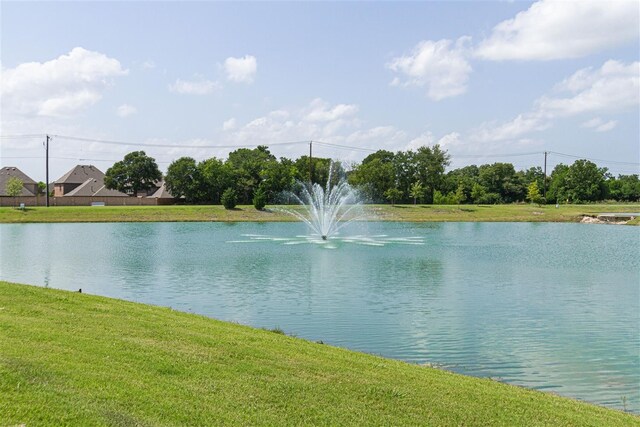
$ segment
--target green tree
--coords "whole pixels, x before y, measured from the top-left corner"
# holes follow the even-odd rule
[[[389,188],[384,192],[384,196],[391,202],[392,206],[394,206],[396,201],[401,199],[403,195],[403,192],[397,188]]]
[[[417,174],[417,177],[424,188],[427,200],[427,203],[432,203],[435,191],[440,189],[444,179],[445,168],[450,164],[450,155],[437,144],[432,147],[425,146],[418,148],[413,158]]]
[[[125,155],[123,160],[115,163],[112,167],[108,169],[105,175],[104,181],[107,188],[117,190],[135,196],[141,191],[147,191],[154,187],[158,181],[162,180],[162,175],[154,159],[146,155],[145,151],[135,151]]]
[[[168,191],[175,197],[184,197],[187,203],[195,203],[203,201],[205,193],[203,189],[204,185],[200,170],[197,165],[195,159],[188,157],[182,157],[169,164],[165,178],[165,185]]]
[[[5,191],[8,196],[13,198],[13,206],[15,209],[16,203],[16,197],[22,193],[24,186],[24,184],[22,180],[16,177],[11,177],[6,181]]]
[[[493,201],[497,196],[497,200],[493,203],[511,203],[524,200],[525,194],[525,189],[520,177],[516,172],[514,166],[510,163],[496,163],[489,165],[483,165],[479,167],[479,183],[486,188],[487,196]]]
[[[542,204],[543,202],[543,198],[539,190],[537,181],[534,180],[528,185],[527,190],[527,201],[528,199],[531,203]]]
[[[568,202],[568,188],[567,175],[570,167],[561,163],[556,165],[549,178],[549,189],[547,193],[547,200],[552,203],[557,203]]]
[[[209,203],[217,204],[221,202],[222,195],[225,189],[233,187],[235,182],[233,170],[231,166],[216,158],[210,158],[199,163],[198,168],[202,181],[203,200]]]
[[[394,186],[401,191],[403,196],[409,193],[411,185],[415,182],[418,176],[415,158],[415,153],[410,150],[405,152],[399,151],[393,156],[393,161],[395,176]],[[397,201],[401,201],[399,198]]]
[[[226,162],[225,162],[233,172],[235,183],[235,187],[241,195],[240,199],[241,203],[249,203],[253,197],[253,193],[261,183],[261,172],[266,168],[269,163],[276,161],[276,158],[270,152],[266,146],[259,146],[254,149],[241,148],[230,153]]]
[[[40,181],[37,184],[38,194],[46,194],[47,186],[44,182]]]
[[[376,203],[382,202],[385,198],[384,193],[387,189],[393,187],[395,182],[395,173],[394,166],[391,159],[385,160],[381,157],[375,157],[357,166],[349,176],[349,183],[358,188],[369,201]]]
[[[260,187],[263,191],[266,201],[275,202],[282,193],[292,190],[296,181],[297,169],[293,161],[284,157],[277,161],[268,162],[260,173],[261,181]]]
[[[227,188],[223,193],[221,197],[221,201],[225,209],[233,209],[236,207],[237,203],[237,194],[234,188]]]
[[[606,183],[608,188],[609,197],[610,197],[618,201],[635,202],[640,201],[640,182],[639,177],[636,173],[632,175],[620,175],[616,178],[610,176]]]
[[[410,191],[410,195],[413,199],[414,206],[419,198],[421,201],[424,195],[424,189],[422,185],[419,181],[417,181],[411,186]]]
[[[321,158],[313,157],[311,163],[311,179],[312,183],[316,183],[325,186],[330,177],[332,183],[337,183],[341,177],[345,176],[346,174],[340,162],[334,162],[328,158]],[[301,182],[305,183],[309,182],[309,156],[300,156],[294,163],[297,173],[296,179]],[[333,175],[329,176],[330,170]]]
[[[460,183],[457,188],[455,192],[455,199],[457,200],[457,204],[460,204],[465,202],[470,196],[471,195],[468,196],[466,189],[463,183]]]
[[[256,210],[262,211],[265,207],[267,202],[267,196],[265,191],[261,185],[254,193],[253,200],[253,204]]]
[[[587,160],[582,159],[576,161],[568,168],[566,178],[566,193],[568,198],[572,203],[589,202],[604,200],[607,193],[607,189],[605,181],[607,174],[607,168],[598,168],[596,164]]]

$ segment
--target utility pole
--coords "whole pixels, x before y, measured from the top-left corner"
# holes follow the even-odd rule
[[[545,199],[546,201],[546,194],[547,174],[547,158],[548,152],[546,151],[544,151],[544,171],[543,190],[543,196]]]
[[[312,183],[312,141],[310,141],[309,144],[309,180],[310,186]]]
[[[46,186],[45,190],[46,196],[46,207],[50,207],[49,194],[49,142],[50,138],[48,134],[46,136],[46,143],[45,147],[46,155]]]

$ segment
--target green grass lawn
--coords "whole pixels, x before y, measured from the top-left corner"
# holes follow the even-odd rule
[[[162,308],[82,294],[0,282],[0,425],[74,425],[180,425],[400,425],[611,426],[640,425],[640,418],[621,412],[489,380],[467,377],[436,369],[389,360],[247,327]]]
[[[229,222],[242,221],[294,221],[293,217],[278,210],[278,206],[270,207],[264,211],[257,211],[251,206],[241,206],[233,210],[226,210],[221,205],[210,206],[159,206],[49,207],[28,208],[24,211],[12,208],[0,208],[0,223],[45,222],[136,222],[159,221],[225,221]],[[364,205],[369,220],[400,221],[486,221],[579,222],[583,215],[594,215],[604,212],[640,212],[640,204],[635,204],[612,204],[562,205],[557,208],[553,205],[540,206],[527,204],[490,205]],[[288,209],[300,209],[289,205]]]

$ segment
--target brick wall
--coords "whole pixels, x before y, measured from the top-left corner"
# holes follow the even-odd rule
[[[103,202],[108,206],[119,206],[164,205],[170,205],[175,203],[174,199],[141,198],[124,196],[120,197],[105,197],[83,196],[72,196],[70,197],[50,197],[50,206],[91,206],[91,202]],[[15,198],[15,205],[18,206],[23,203],[27,206],[46,206],[46,196],[42,195],[37,197],[33,196],[21,196]],[[0,207],[14,206],[14,197],[0,197]]]

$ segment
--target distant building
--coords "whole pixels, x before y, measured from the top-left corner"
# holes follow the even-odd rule
[[[66,192],[63,197],[82,196],[111,197],[117,196],[122,197],[128,197],[128,195],[117,190],[107,189],[104,184],[104,180],[90,178],[83,183],[67,193]]]
[[[54,197],[61,197],[128,197],[131,195],[115,190],[107,189],[104,183],[104,173],[92,165],[78,165],[54,182]],[[141,191],[136,194],[136,197],[162,199],[173,199],[164,186],[164,181],[158,181],[149,191]]]
[[[165,183],[166,182],[162,181],[159,188],[158,187],[154,193],[146,197],[150,198],[163,199],[174,199],[174,198],[169,192],[166,188]]]
[[[92,188],[94,182],[98,183],[96,190],[100,187],[104,186],[104,173],[92,165],[78,165],[54,182],[54,197],[60,197],[70,195],[71,192],[81,186],[87,186],[84,184],[89,184],[89,188]],[[92,194],[82,194],[91,196]]]
[[[0,196],[7,196],[6,190],[6,186],[9,179],[13,177],[20,179],[23,183],[23,187],[22,192],[19,196],[34,196],[38,194],[38,186],[36,182],[16,167],[9,166],[0,169]]]

